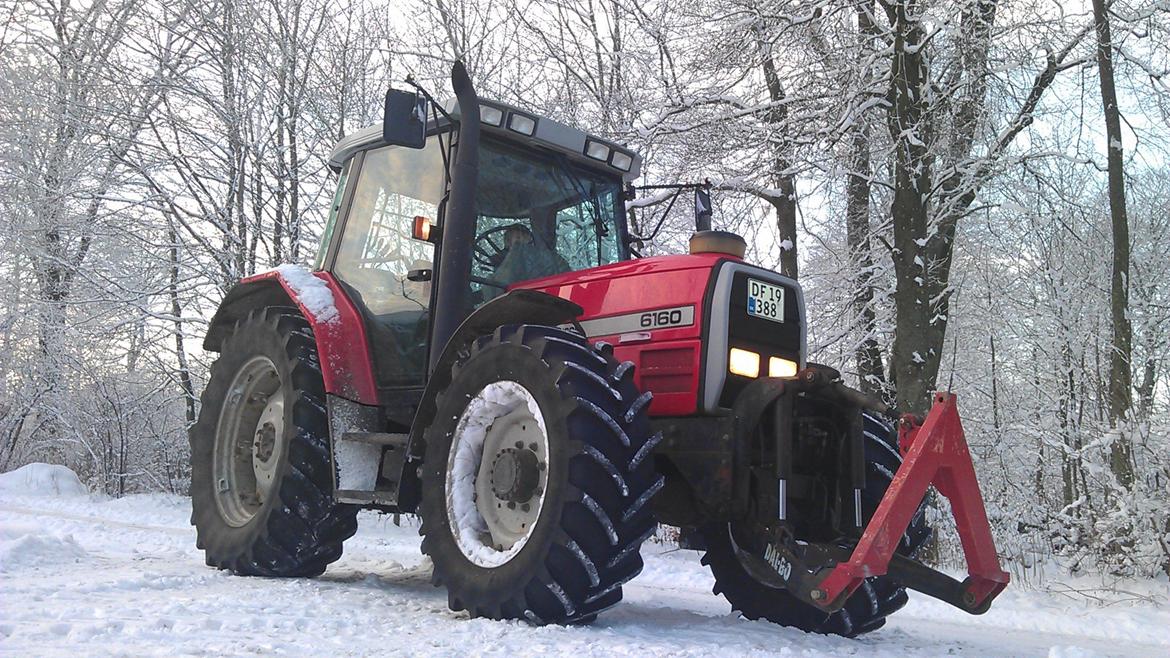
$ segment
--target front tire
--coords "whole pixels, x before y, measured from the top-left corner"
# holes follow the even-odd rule
[[[876,630],[884,625],[887,616],[902,608],[909,601],[905,589],[889,577],[872,577],[863,582],[841,609],[833,613],[827,613],[798,599],[786,590],[774,588],[753,578],[740,562],[733,545],[729,525],[723,522],[699,528],[707,550],[701,562],[710,567],[716,580],[714,593],[723,595],[733,609],[749,619],[762,619],[812,632],[853,637]],[[864,435],[866,466],[866,487],[863,491],[862,506],[866,523],[872,516],[901,464],[895,432],[877,419],[864,414]],[[896,550],[900,554],[912,557],[933,535],[925,521],[924,507],[920,506]]]
[[[214,363],[202,398],[199,418],[189,431],[192,472],[192,523],[197,529],[197,546],[205,551],[206,564],[242,575],[279,576],[317,576],[342,555],[342,542],[357,532],[356,507],[332,502],[332,472],[324,387],[312,329],[296,309],[271,307],[252,312],[224,342],[220,358]]]
[[[446,586],[451,610],[468,610],[473,617],[528,619],[537,623],[582,623],[621,600],[621,586],[642,571],[639,548],[656,526],[648,502],[664,483],[654,470],[651,452],[661,435],[653,434],[646,416],[649,394],[639,394],[632,381],[632,363],[618,364],[608,353],[596,350],[575,334],[544,326],[506,326],[479,341],[453,369],[451,384],[437,396],[435,419],[427,431],[421,505],[423,550],[433,560],[433,584]]]

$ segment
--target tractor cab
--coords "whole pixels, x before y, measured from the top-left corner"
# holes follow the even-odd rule
[[[452,182],[447,161],[460,156],[457,123],[463,115],[454,99],[428,117],[423,138],[410,145],[386,143],[385,126],[372,126],[341,139],[330,156],[330,164],[339,174],[339,182],[315,269],[332,272],[364,316],[371,344],[379,387],[421,387],[426,380],[429,348],[441,349],[444,341],[431,341],[431,321],[436,303],[448,305],[457,317],[464,316],[520,282],[614,263],[628,258],[623,193],[623,183],[637,177],[641,158],[620,146],[554,121],[498,102],[479,101],[478,175],[468,223],[470,244],[451,244],[449,198]],[[453,251],[448,267],[467,267],[459,294],[436,299],[435,291],[442,264],[437,252]],[[455,258],[468,261],[451,266]]]

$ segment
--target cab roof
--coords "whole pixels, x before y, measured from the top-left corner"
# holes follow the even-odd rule
[[[556,121],[501,102],[481,99],[481,130],[520,145],[551,149],[565,154],[572,160],[592,168],[621,176],[624,182],[634,180],[640,175],[641,158],[638,154],[616,143],[584,132]],[[338,172],[346,161],[359,151],[383,145],[381,123],[352,132],[338,141],[331,152],[329,166]],[[461,115],[458,103],[454,98],[443,102],[444,107],[451,116],[458,119]],[[428,132],[447,125],[448,121],[441,114],[437,123],[433,118],[428,121]],[[628,171],[621,166],[627,157],[629,162]],[[528,134],[518,128],[532,128]]]

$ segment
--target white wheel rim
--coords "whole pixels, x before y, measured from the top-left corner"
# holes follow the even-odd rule
[[[216,504],[221,517],[230,527],[242,527],[251,521],[270,497],[277,483],[277,471],[286,443],[284,439],[284,398],[278,369],[270,359],[264,356],[256,356],[242,365],[228,388],[218,422],[213,452],[213,482]]]
[[[544,418],[534,397],[526,388],[513,380],[490,383],[469,401],[456,426],[449,452],[445,483],[446,507],[453,537],[463,555],[478,567],[493,568],[505,564],[518,554],[532,535],[541,511],[547,490],[549,443]]]

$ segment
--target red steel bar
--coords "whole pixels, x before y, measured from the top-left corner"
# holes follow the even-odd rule
[[[931,484],[950,501],[967,562],[969,576],[963,583],[963,603],[970,609],[984,609],[1008,584],[1010,577],[1000,566],[983,501],[957,409],[956,397],[950,393],[937,393],[931,410],[920,426],[911,415],[904,416],[899,431],[899,443],[905,458],[848,561],[838,564],[821,582],[813,597],[822,606],[829,608],[836,602],[843,602],[867,577],[883,575],[910,521]]]

